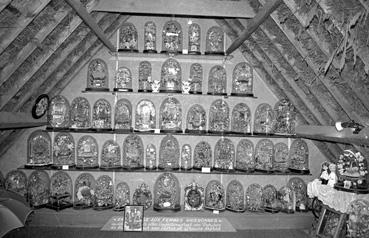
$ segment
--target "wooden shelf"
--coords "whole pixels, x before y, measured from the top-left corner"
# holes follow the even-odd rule
[[[0,130],[5,130],[18,129],[27,128],[38,127],[47,125],[46,117],[38,119],[33,119],[31,113],[13,112],[0,112]]]
[[[296,136],[314,140],[334,142],[346,144],[364,145],[367,146],[369,145],[369,128],[365,128],[358,134],[353,134],[352,130],[348,128],[344,128],[342,131],[338,132],[334,126],[311,126],[306,125],[296,127],[295,132],[296,132]]]

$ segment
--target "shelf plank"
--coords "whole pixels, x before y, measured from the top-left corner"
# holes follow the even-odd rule
[[[256,15],[254,11],[250,6],[248,1],[224,1],[202,0],[158,0],[154,1],[150,0],[111,0],[107,1],[98,1],[98,4],[92,7],[93,11],[117,12],[122,13],[139,14],[162,15],[167,15],[171,16],[175,15],[190,16],[196,16],[217,18],[222,17],[252,18]]]
[[[339,132],[334,126],[311,126],[306,125],[302,126],[297,126],[295,130],[296,136],[314,140],[336,142],[346,144],[365,145],[369,145],[369,128],[365,128],[358,134],[353,134],[352,129],[346,128]]]
[[[31,114],[32,113],[14,112],[0,112],[0,130],[5,130],[16,129],[27,128],[38,127],[47,125],[46,117],[45,117],[38,119],[34,119]]]

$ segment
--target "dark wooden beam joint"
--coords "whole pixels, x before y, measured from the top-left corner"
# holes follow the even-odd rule
[[[283,1],[284,0],[275,0],[273,1],[267,1],[267,2],[263,7],[263,8],[259,10],[253,19],[251,19],[247,27],[232,43],[226,51],[226,55],[229,55],[237,49],[244,41],[248,39],[255,30],[266,20],[269,16]]]
[[[110,51],[112,52],[116,51],[116,49],[108,38],[87,11],[79,1],[73,0],[65,0],[77,13],[86,24],[97,36]]]

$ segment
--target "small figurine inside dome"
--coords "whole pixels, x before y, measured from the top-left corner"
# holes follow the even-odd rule
[[[321,171],[320,178],[319,178],[322,183],[322,184],[326,184],[328,183],[329,175],[329,162],[326,161],[322,163],[321,167]]]

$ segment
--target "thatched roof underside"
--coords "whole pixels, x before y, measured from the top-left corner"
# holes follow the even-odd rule
[[[334,125],[334,121],[343,121],[354,120],[368,127],[369,125],[369,2],[365,0],[285,0],[258,28],[239,48],[243,55],[250,63],[277,97],[289,99],[297,109],[299,124],[322,125]],[[95,34],[65,1],[55,0],[7,0],[0,2],[0,112],[29,112],[36,98],[41,94],[46,93],[51,97],[58,94],[65,88],[75,75],[94,55],[101,47],[105,47]],[[130,16],[121,14],[92,12],[91,15],[109,38]],[[243,30],[247,28],[250,20],[233,18],[215,20],[232,40],[236,39]],[[19,129],[0,131],[0,158],[24,131]],[[347,145],[314,141],[316,145],[327,158],[334,160]],[[266,0],[248,0],[256,13]],[[80,0],[89,12],[91,0]],[[367,155],[366,147],[357,147]]]

